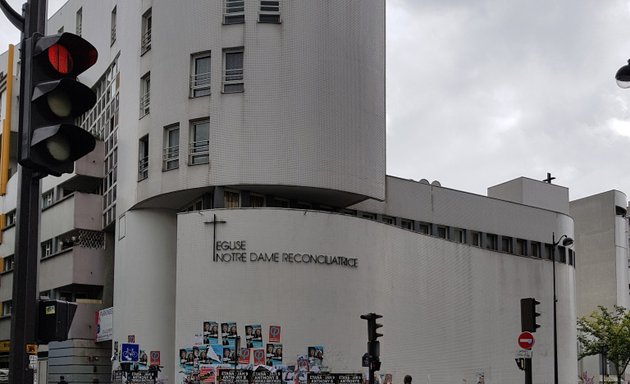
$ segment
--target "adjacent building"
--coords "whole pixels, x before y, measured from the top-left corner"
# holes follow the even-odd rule
[[[164,366],[157,379],[174,384],[192,380],[206,367],[194,351],[223,352],[223,336],[206,333],[204,323],[226,324],[246,341],[248,326],[263,330],[262,339],[250,345],[274,350],[263,362],[286,370],[304,360],[312,371],[360,372],[367,334],[361,313],[382,313],[381,368],[399,382],[405,374],[433,383],[471,382],[508,383],[524,380],[514,361],[520,328],[520,298],[535,297],[540,301],[541,317],[533,354],[534,382],[551,382],[553,377],[552,314],[552,254],[556,254],[556,264],[560,382],[573,382],[577,374],[575,260],[574,250],[553,246],[553,236],[575,236],[566,188],[522,177],[490,188],[486,197],[442,187],[436,182],[407,180],[385,174],[385,0],[300,1],[238,0],[172,2],[165,0],[121,1],[71,0],[49,19],[48,32],[78,32],[98,48],[100,61],[80,78],[97,92],[97,105],[79,122],[100,140],[95,151],[75,164],[75,173],[42,182],[40,295],[76,301],[80,307],[68,342],[50,344],[41,354],[42,369],[52,383],[62,374],[71,383],[119,381],[120,361],[134,354],[122,344],[137,344],[149,360],[136,364],[141,371],[153,363]],[[9,182],[0,203],[5,216],[0,254],[6,262],[0,281],[0,299],[6,306],[0,325],[0,339],[9,340],[14,211],[18,192],[15,159],[10,157],[0,170]],[[114,306],[112,340],[96,342],[94,311]],[[1,142],[14,143],[17,113],[3,110],[3,118],[14,116]],[[2,88],[4,99],[17,100],[15,89]],[[234,348],[235,334],[228,331],[225,348]]]

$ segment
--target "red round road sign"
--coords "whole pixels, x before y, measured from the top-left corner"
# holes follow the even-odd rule
[[[534,336],[532,333],[525,331],[520,334],[518,338],[518,345],[523,349],[530,350],[534,344],[535,341]]]

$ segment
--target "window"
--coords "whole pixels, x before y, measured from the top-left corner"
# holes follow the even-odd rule
[[[225,0],[224,7],[224,24],[233,24],[244,23],[244,0]]]
[[[276,0],[275,1],[267,0],[260,0],[259,19],[259,23],[280,23],[280,1]]]
[[[512,239],[511,237],[503,236],[501,238],[502,245],[501,243],[501,250],[502,252],[511,253],[513,252],[513,246]]]
[[[190,141],[189,150],[189,165],[204,164],[209,163],[209,119],[197,121],[191,123]]]
[[[151,39],[152,11],[150,8],[142,17],[142,25],[141,48],[141,56],[147,52],[151,49]]]
[[[12,304],[12,300],[8,300],[3,302],[2,315],[5,316],[11,316],[12,312],[13,305]]]
[[[250,197],[250,206],[253,207],[264,207],[265,201],[265,200],[264,196],[260,195],[251,194]]]
[[[236,93],[244,91],[244,72],[243,68],[244,54],[243,50],[239,48],[240,49],[234,49],[224,50],[224,67],[223,88],[223,92],[228,93]]]
[[[110,21],[111,27],[111,38],[110,45],[113,45],[116,40],[116,23],[117,13],[117,9],[115,6],[112,10],[111,15],[111,23]]]
[[[492,250],[498,250],[498,235],[487,233],[489,234],[486,234],[487,243],[486,244],[486,248]]]
[[[148,176],[149,152],[149,139],[148,134],[139,140],[138,168],[138,181],[145,180]]]
[[[140,105],[140,118],[141,118],[150,113],[150,73],[146,73],[141,79],[141,87],[140,92],[141,90]]]
[[[522,239],[516,239],[516,245],[515,254],[525,256],[527,255],[527,244],[526,240]]]
[[[556,251],[557,253],[556,260],[562,263],[566,263],[566,247],[562,246],[558,246]]]
[[[453,238],[452,240],[459,243],[465,243],[466,241],[466,232],[464,229],[458,228],[454,228],[453,231]]]
[[[431,231],[430,230],[430,224],[426,223],[418,223],[418,232],[422,233],[423,234],[430,235]]]
[[[14,261],[15,263],[14,255],[12,255],[5,257],[3,260],[3,272],[8,272],[13,270],[14,268]]]
[[[481,232],[473,231],[471,231],[471,243],[472,245],[477,247],[481,247],[482,240],[482,236]]]
[[[224,207],[227,208],[238,208],[240,205],[240,194],[237,192],[228,191],[224,191]]]
[[[81,36],[82,32],[82,8],[78,8],[80,9],[76,12],[76,34],[79,36]]]
[[[54,190],[51,189],[43,194],[42,197],[42,209],[44,209],[52,205],[54,200],[53,198],[54,196]]]
[[[552,244],[545,244],[544,247],[544,257],[549,260],[552,260],[553,254],[553,248]]]
[[[210,69],[211,61],[210,53],[200,53],[192,56],[192,63],[190,85],[190,97],[200,97],[210,95],[210,79],[211,73]]]
[[[64,26],[62,26],[58,29],[57,33],[60,34],[64,32]]]
[[[371,220],[376,220],[377,218],[376,214],[367,212],[361,212],[359,216],[359,217]]]
[[[449,231],[448,227],[444,226],[438,226],[440,225],[436,226],[437,234],[436,234],[438,238],[448,239],[448,231]]]
[[[289,208],[289,200],[277,197],[273,199],[272,206],[275,207]],[[376,219],[376,215],[374,215],[373,218],[374,221]]]
[[[5,219],[6,227],[8,227],[14,225],[16,221],[16,210],[12,210],[12,211],[6,213]]]
[[[179,164],[179,125],[177,124],[165,128],[164,137],[163,169],[166,171],[178,168]]]
[[[540,242],[531,242],[531,256],[535,257],[540,258],[542,257],[541,244]]]
[[[400,224],[401,228],[409,230],[413,230],[413,221],[411,220],[405,219],[401,219]]]
[[[50,239],[41,243],[41,257],[44,258],[52,255],[53,253],[53,241],[54,240]]]
[[[382,218],[382,222],[388,224],[393,225],[395,221],[396,220],[392,217],[383,215]]]
[[[573,250],[571,249],[569,249],[568,252],[569,256],[568,260],[569,260],[568,264],[574,266],[575,264],[575,254]]]

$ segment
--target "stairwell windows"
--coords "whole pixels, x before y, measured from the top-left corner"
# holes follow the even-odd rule
[[[235,93],[244,92],[244,52],[242,48],[233,48],[231,49],[227,49],[223,51],[224,58],[223,83],[223,93]]]

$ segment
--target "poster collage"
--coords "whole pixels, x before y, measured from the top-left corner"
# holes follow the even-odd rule
[[[323,366],[324,356],[324,346],[318,345],[305,347],[305,354],[297,356],[296,360],[289,365],[283,360],[283,345],[281,341],[281,326],[271,325],[263,338],[262,324],[245,324],[243,338],[239,334],[236,322],[226,322],[204,321],[202,325],[202,333],[195,335],[194,345],[179,348],[179,372],[184,374],[183,384],[207,383],[214,384],[230,383],[235,384],[271,384],[283,382],[287,384],[305,384],[309,373],[319,373],[328,370]]]

